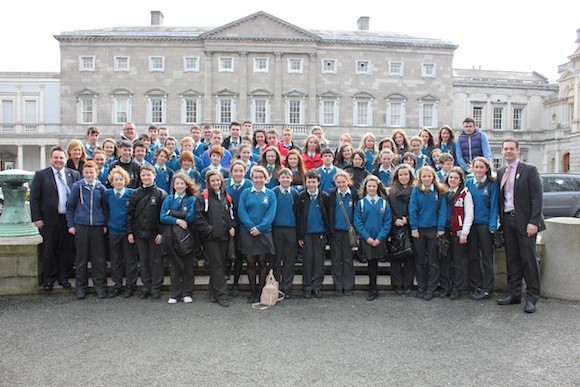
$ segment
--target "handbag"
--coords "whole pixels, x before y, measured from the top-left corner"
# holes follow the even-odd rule
[[[413,250],[410,235],[408,228],[404,226],[400,227],[394,226],[387,240],[387,257],[391,260],[400,260],[405,258],[413,254]]]
[[[448,255],[449,247],[450,244],[448,240],[445,236],[441,236],[443,237],[438,237],[438,251],[439,257],[440,259],[444,258]]]
[[[173,243],[173,246],[178,255],[182,256],[191,253],[194,249],[195,244],[193,235],[188,228],[183,228],[177,225],[171,225],[171,235]]]
[[[235,238],[231,237],[230,236],[228,243],[228,245],[226,257],[227,260],[234,261],[236,258],[236,249]]]
[[[359,239],[357,235],[356,231],[350,222],[350,220],[346,211],[344,204],[344,203],[339,197],[339,204],[341,208],[344,217],[347,224],[347,229],[349,241],[350,248],[354,248],[358,247]]]
[[[279,290],[279,283],[275,278],[273,274],[273,270],[271,268],[266,279],[266,282],[262,290],[260,298],[260,302],[252,304],[252,309],[263,310],[267,309],[270,307],[275,306],[277,302],[282,300],[285,298],[285,294]]]

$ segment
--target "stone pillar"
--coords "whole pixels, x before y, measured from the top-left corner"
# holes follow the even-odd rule
[[[213,110],[214,105],[213,102],[213,70],[212,51],[205,51],[204,59],[204,73],[205,79],[204,83],[205,87],[204,90],[204,113],[203,120],[205,123],[209,123],[213,122],[214,115]]]
[[[282,104],[283,104],[282,95],[282,76],[283,72],[282,53],[280,52],[276,52],[273,66],[274,76],[274,83],[273,100],[271,106],[272,109],[271,114],[272,119],[271,122],[274,125],[283,125],[284,120],[284,116]]]
[[[551,298],[557,298],[575,301],[580,301],[580,237],[580,219],[568,217],[546,219],[546,230],[542,232],[542,242],[544,245],[544,253],[541,262],[541,296]]]
[[[250,119],[251,115],[248,108],[248,66],[252,66],[252,63],[248,64],[248,56],[247,52],[239,52],[240,58],[240,97],[238,102],[237,113],[237,117],[234,117],[234,119],[241,122],[247,119]]]
[[[24,169],[23,158],[24,160],[23,145],[18,145],[17,148],[17,164],[16,168],[19,169]]]
[[[308,108],[307,123],[309,125],[314,125],[318,124],[317,109],[317,71],[319,70],[316,53],[310,53],[309,70],[309,80],[308,99],[307,110]]]
[[[42,169],[46,168],[46,145],[40,145],[40,169]]]

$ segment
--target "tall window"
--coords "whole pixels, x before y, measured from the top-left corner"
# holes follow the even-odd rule
[[[130,57],[126,56],[116,56],[114,59],[114,67],[115,71],[129,71],[130,69]]]
[[[157,97],[153,97],[149,99],[149,110],[148,108],[150,118],[149,122],[153,124],[161,124],[165,122],[165,118],[164,99]]]
[[[357,60],[355,63],[355,73],[359,75],[367,75],[371,74],[371,62],[367,60]]]
[[[25,100],[24,103],[24,123],[32,124],[33,123],[38,123],[38,101],[36,100]]]
[[[434,127],[436,126],[435,119],[435,104],[431,103],[423,103],[422,106],[421,112],[422,124],[419,126],[428,127]]]
[[[336,74],[337,72],[337,64],[336,60],[332,59],[323,59],[322,62],[322,73],[325,74]]]
[[[479,106],[474,106],[472,109],[472,117],[475,122],[475,126],[478,128],[482,128],[483,126],[482,118],[483,116],[483,107]]]
[[[304,113],[303,102],[301,99],[288,99],[287,102],[287,120],[288,124],[303,124]]]
[[[397,61],[391,61],[393,62],[389,62],[389,75],[394,76],[402,76],[403,74],[403,62]]]
[[[186,72],[199,72],[199,57],[189,56],[185,56],[183,59],[183,71]]]
[[[220,57],[219,60],[218,71],[221,72],[233,72],[234,70],[234,58],[232,57]]]
[[[523,108],[514,108],[513,111],[513,121],[512,125],[514,130],[522,130],[523,128]]]
[[[372,110],[371,101],[367,100],[357,100],[354,104],[354,126],[368,126],[372,125]]]
[[[152,72],[162,72],[164,71],[164,67],[165,57],[161,56],[150,56],[149,59],[149,71]]]
[[[435,77],[436,75],[436,73],[435,64],[431,63],[423,63],[422,66],[422,77]]]
[[[268,58],[254,58],[253,63],[253,71],[256,72],[262,72],[267,73],[269,69],[269,65]]]
[[[504,108],[502,107],[494,107],[493,110],[493,122],[492,129],[496,130],[500,130],[503,129],[503,118]]]
[[[221,98],[218,100],[217,109],[218,109],[217,114],[217,119],[218,123],[229,124],[233,120],[234,114],[233,115],[234,110],[234,106],[233,99],[229,98]]]
[[[199,123],[199,98],[184,98],[182,102],[182,122],[188,124]]]
[[[288,73],[302,73],[303,71],[303,60],[299,58],[289,58],[288,61]]]
[[[96,124],[96,99],[91,96],[89,97],[79,97],[78,102],[78,124]]]
[[[269,107],[267,99],[253,99],[252,104],[252,121],[256,124],[265,124],[269,123]]]
[[[80,56],[79,59],[79,71],[95,71],[95,56]]]
[[[123,124],[127,122],[131,121],[130,110],[130,98],[126,96],[113,96],[113,124]]]
[[[0,123],[6,124],[10,124],[15,122],[15,105],[14,100],[2,100],[2,109],[1,113],[2,115],[0,118]]]
[[[320,121],[321,125],[337,125],[338,119],[338,102],[335,100],[326,100],[322,99],[320,105]]]
[[[405,103],[402,101],[392,101],[387,103],[387,126],[392,127],[405,127]]]

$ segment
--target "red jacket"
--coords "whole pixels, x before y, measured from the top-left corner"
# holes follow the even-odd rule
[[[320,167],[323,163],[320,154],[316,153],[314,157],[310,157],[307,153],[303,153],[302,156],[305,166],[306,170],[314,169]]]

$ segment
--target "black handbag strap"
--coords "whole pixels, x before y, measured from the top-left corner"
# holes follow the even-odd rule
[[[337,198],[342,211],[344,217],[348,227],[352,227],[351,223],[345,208],[343,200],[339,197],[338,198],[339,193],[337,193]]]

